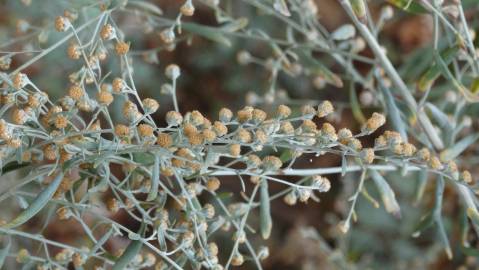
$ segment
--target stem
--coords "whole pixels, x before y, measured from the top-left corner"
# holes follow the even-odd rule
[[[385,71],[397,87],[401,95],[410,109],[417,113],[418,120],[434,147],[439,150],[443,149],[444,145],[429,119],[423,110],[417,106],[416,100],[413,97],[405,83],[399,75],[394,67],[378,43],[376,39],[367,27],[356,18],[348,1],[344,0],[339,0],[341,4],[371,49],[382,65]]]

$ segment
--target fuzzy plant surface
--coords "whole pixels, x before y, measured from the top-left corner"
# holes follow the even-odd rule
[[[0,269],[409,269],[476,269],[479,243],[478,154],[479,51],[475,31],[479,25],[479,2],[475,0],[183,0],[168,1],[118,0],[0,0]],[[400,43],[410,39],[420,43],[404,48]],[[420,23],[403,26],[415,19]]]

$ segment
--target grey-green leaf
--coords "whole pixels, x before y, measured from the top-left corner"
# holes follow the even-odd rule
[[[381,80],[379,80],[380,88],[385,100],[388,112],[388,118],[389,118],[394,129],[400,133],[403,139],[407,142],[407,134],[406,127],[404,123],[401,118],[401,114],[395,101],[388,88],[387,90],[384,84],[383,84]]]
[[[61,171],[55,178],[49,185],[49,186],[42,191],[34,200],[27,209],[26,209],[19,215],[13,220],[5,225],[1,226],[3,228],[9,228],[7,229],[13,228],[19,226],[23,224],[29,220],[40,211],[44,208],[44,207],[50,200],[61,183],[63,179],[63,174]]]
[[[260,184],[260,229],[263,239],[268,239],[270,236],[272,228],[272,219],[270,209],[270,203],[268,187],[268,183],[266,179],[262,179],[261,183]]]
[[[401,214],[400,213],[400,207],[395,197],[395,195],[393,191],[387,182],[377,171],[371,170],[370,171],[371,176],[377,187],[384,205],[387,212],[392,214],[394,216],[399,218]]]
[[[442,160],[448,161],[454,159],[458,156],[463,152],[471,145],[477,141],[478,138],[479,140],[479,135],[477,134],[472,134],[470,135],[465,137],[461,140],[457,142],[449,148],[441,152],[440,156]]]
[[[159,180],[160,175],[159,170],[160,172],[160,158],[158,154],[155,154],[155,159],[152,170],[151,183],[151,188],[147,197],[147,201],[151,201],[157,198],[159,184],[160,178]]]
[[[130,242],[130,243],[123,253],[118,259],[115,263],[112,268],[114,270],[120,270],[125,269],[129,262],[139,253],[141,249],[143,244],[141,240],[135,240]],[[138,235],[143,235],[146,227],[144,222],[142,225],[138,233]]]

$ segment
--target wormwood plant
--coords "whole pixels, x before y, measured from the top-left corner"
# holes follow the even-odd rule
[[[401,210],[388,176],[396,172],[406,178],[418,175],[417,200],[421,200],[429,183],[435,187],[432,210],[425,209],[414,236],[433,224],[447,256],[452,259],[453,253],[441,212],[445,186],[453,187],[468,219],[462,227],[461,253],[478,254],[472,241],[479,230],[479,217],[473,177],[467,169],[475,164],[460,157],[479,138],[471,125],[479,84],[479,63],[473,33],[463,9],[478,10],[477,1],[388,1],[392,7],[382,1],[338,0],[351,22],[329,32],[316,15],[322,4],[309,0],[190,0],[164,3],[170,12],[163,11],[157,3],[133,0],[44,2],[6,1],[32,8],[52,4],[52,13],[40,20],[24,18],[16,21],[18,35],[2,41],[0,63],[1,98],[0,143],[1,165],[0,200],[4,206],[0,214],[0,268],[83,269],[228,269],[248,262],[253,268],[262,269],[262,261],[269,256],[269,247],[258,242],[257,235],[268,240],[275,225],[270,210],[271,201],[282,198],[287,205],[317,200],[335,184],[326,175],[353,176],[347,184],[356,188],[348,201],[349,209],[336,227],[346,235],[359,214],[355,211],[358,200],[365,199],[380,208],[380,203],[366,190],[365,181],[373,181],[386,212],[400,218]],[[262,67],[269,77],[261,93],[249,93],[247,100],[252,103],[237,110],[222,108],[215,119],[208,119],[199,110],[181,111],[177,93],[177,84],[182,77],[181,66],[158,59],[158,51],[172,51],[183,43],[193,44],[205,40],[233,50],[235,41],[244,40],[269,48],[270,55],[264,58],[244,49],[237,50],[237,61],[241,65]],[[415,55],[398,70],[392,63],[378,36],[387,21],[393,19],[394,8],[407,12],[427,14],[433,18],[433,41],[429,61]],[[311,82],[310,86],[343,88],[350,92],[350,103],[335,100],[307,101],[295,100],[279,89],[281,76]],[[159,121],[159,102],[138,89],[139,61],[164,67],[165,80],[154,80],[164,97],[161,103],[168,108]],[[57,70],[45,79],[62,81],[61,97],[56,97],[29,76],[30,70],[58,51],[63,55],[56,60]],[[343,166],[299,169],[297,163],[301,160],[331,155],[340,156]],[[44,233],[50,224],[76,225],[78,232],[66,241],[50,238]],[[361,126],[358,132],[334,127],[335,120],[345,109],[350,109]],[[133,29],[140,29],[147,35],[154,35],[158,42],[152,49],[140,50],[131,36],[138,36]],[[269,30],[256,26],[251,11],[273,22],[277,29]],[[227,181],[239,182],[242,196],[226,196]],[[212,17],[216,22],[208,25],[195,22],[196,8]],[[365,91],[368,105],[360,106],[356,93],[357,88]],[[371,16],[367,4],[380,7],[379,16]],[[219,236],[231,239],[227,246],[215,244]],[[268,186],[280,183],[285,188],[273,192]],[[111,246],[112,239],[122,239],[123,247]],[[116,212],[123,212],[128,220],[113,218]],[[368,66],[367,70],[358,70],[356,62]],[[346,260],[338,268],[353,267]],[[360,53],[366,50],[373,52],[368,57]],[[375,143],[363,148],[372,138]],[[376,112],[365,112],[371,106]]]

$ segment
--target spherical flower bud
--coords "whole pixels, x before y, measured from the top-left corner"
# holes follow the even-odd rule
[[[17,90],[18,90],[24,87],[28,84],[28,78],[26,74],[22,73],[16,73],[13,78],[12,83],[13,81],[13,87]]]
[[[316,111],[313,106],[309,105],[305,105],[301,107],[301,112],[303,116],[310,116],[312,118],[316,113]]]
[[[129,137],[130,135],[130,128],[128,126],[121,124],[116,124],[114,130],[115,134],[120,137]]]
[[[68,124],[68,119],[63,115],[57,115],[55,118],[54,124],[56,128],[61,129],[66,128]]]
[[[115,46],[115,50],[117,54],[121,56],[127,54],[130,48],[130,44],[123,41],[119,41]]]
[[[68,91],[68,94],[73,100],[78,101],[85,95],[85,92],[81,86],[77,84],[75,84],[71,86]]]
[[[240,65],[246,65],[250,63],[252,59],[252,58],[251,54],[247,51],[241,50],[243,51],[238,52],[237,56],[237,60]]]
[[[231,265],[234,266],[240,266],[244,263],[244,259],[243,255],[242,255],[238,252],[236,252],[236,253],[233,257],[231,261]]]
[[[237,130],[236,138],[242,143],[250,143],[252,141],[252,137],[250,132],[248,130],[241,128]]]
[[[433,169],[438,170],[442,170],[444,168],[439,158],[435,156],[432,156],[429,161],[429,166]]]
[[[60,16],[57,16],[55,19],[55,29],[59,32],[63,32],[67,30],[70,26],[70,23],[68,19],[64,17]]]
[[[252,114],[254,109],[252,107],[248,106],[247,106],[241,110],[240,109],[237,113],[237,118],[240,123],[244,123],[247,122],[252,119]]]
[[[291,205],[291,206],[296,204],[298,199],[296,192],[294,190],[288,193],[288,194],[284,196],[283,200],[286,204]]]
[[[191,136],[197,133],[198,131],[196,127],[190,123],[187,123],[183,125],[183,134],[189,137],[190,136]]]
[[[67,49],[67,54],[70,59],[77,60],[80,58],[81,54],[81,50],[77,43],[70,43],[70,44]]]
[[[180,69],[178,65],[174,64],[171,64],[167,66],[165,70],[165,74],[168,78],[172,80],[176,80],[180,75]]]
[[[317,115],[320,118],[324,117],[334,112],[334,108],[331,102],[326,100],[327,101],[324,101],[318,106]]]
[[[337,139],[336,131],[334,127],[329,123],[325,122],[327,123],[323,123],[321,130],[321,135],[330,141],[336,141]]]
[[[191,145],[200,145],[202,144],[204,139],[201,133],[197,132],[194,132],[188,136],[188,140]]]
[[[267,115],[263,110],[258,109],[254,109],[252,113],[252,118],[255,123],[260,123],[264,121],[266,119]]]
[[[97,95],[97,99],[99,103],[99,104],[103,105],[108,106],[113,102],[114,98],[112,94],[108,91],[104,90],[100,90]]]
[[[370,134],[377,130],[380,127],[385,124],[386,120],[384,116],[385,115],[380,114],[375,112],[367,121],[363,126],[361,130],[363,132],[367,134]]]
[[[171,146],[173,143],[173,139],[170,134],[164,133],[159,133],[157,137],[157,144],[162,147],[165,148],[171,147]]]
[[[284,105],[279,105],[276,112],[277,116],[281,119],[283,119],[289,117],[291,114],[291,110],[288,106]]]
[[[123,113],[124,117],[130,121],[135,121],[141,117],[137,107],[136,104],[130,101],[126,101],[124,105],[123,106]]]
[[[429,161],[431,156],[429,149],[425,148],[420,149],[417,153],[417,157],[424,161]]]
[[[361,141],[360,141],[356,138],[351,138],[348,142],[348,144],[347,145],[355,151],[360,151],[362,149],[362,145]]]
[[[22,125],[28,121],[28,116],[27,112],[23,109],[15,108],[12,113],[12,120],[15,124],[20,125]]]
[[[263,158],[262,162],[262,166],[265,170],[270,171],[275,171],[280,169],[282,165],[283,165],[281,160],[277,157],[275,156],[267,156]]]
[[[100,37],[104,40],[109,40],[115,37],[115,30],[111,24],[105,24],[101,29],[100,33]]]
[[[241,151],[241,145],[239,144],[233,144],[229,146],[229,154],[234,157],[238,157],[240,155]]]
[[[219,112],[219,120],[222,122],[228,122],[232,120],[233,114],[231,110],[227,108],[222,108]]]
[[[159,106],[158,102],[154,99],[150,98],[145,98],[147,99],[143,99],[142,103],[146,113],[150,113],[148,114],[154,113],[158,110]]]
[[[51,160],[56,160],[57,156],[57,153],[56,148],[53,144],[49,144],[43,148],[43,156],[44,156],[46,160],[48,160],[53,161]]]
[[[169,126],[176,126],[180,125],[183,121],[183,117],[179,112],[173,111],[168,111],[166,115],[166,121]]]
[[[377,148],[382,148],[387,146],[387,141],[385,137],[386,136],[381,135],[375,139],[375,142],[374,147]]]
[[[292,122],[286,121],[282,121],[280,125],[280,132],[288,135],[292,135],[294,132],[294,126],[290,123]]]
[[[193,16],[195,9],[191,1],[192,0],[188,0],[180,7],[180,11],[182,15],[187,16]]]
[[[416,153],[417,149],[416,148],[413,144],[409,143],[404,143],[403,146],[403,155],[408,156],[406,157],[410,157],[412,156]]]
[[[262,163],[261,159],[256,155],[255,154],[251,154],[247,156],[247,158],[246,163],[249,168],[258,168]]]
[[[109,198],[107,201],[106,205],[108,210],[109,211],[113,213],[119,212],[118,211],[120,207],[117,199],[115,198]]]
[[[195,110],[196,111],[191,112],[190,116],[190,120],[193,125],[197,126],[201,125],[205,122],[205,118],[204,117],[199,111]]]
[[[175,34],[173,30],[174,29],[169,28],[164,30],[160,33],[160,37],[163,42],[169,44],[173,43],[175,39]]]
[[[374,151],[372,148],[364,148],[360,153],[360,158],[367,164],[371,164],[374,160],[375,156]]]
[[[328,178],[320,176],[321,175],[316,175],[312,177],[312,185],[317,191],[322,192],[327,192],[330,190],[331,186],[331,184]]]
[[[142,137],[152,137],[154,135],[154,131],[153,127],[147,124],[139,124],[137,128],[139,136]]]
[[[299,200],[304,203],[308,201],[311,196],[312,193],[311,190],[307,189],[299,189],[298,192],[299,196]]]
[[[206,129],[202,131],[202,135],[204,139],[206,142],[210,142],[210,143],[214,141],[215,140],[217,135],[216,134],[213,130],[207,129]]]
[[[213,205],[209,203],[208,203],[204,205],[204,210],[206,217],[210,219],[214,217],[215,213],[215,209]]]
[[[216,177],[211,177],[207,180],[206,187],[209,191],[213,192],[219,189],[220,185],[220,180]]]
[[[119,93],[124,89],[126,88],[126,84],[124,80],[118,77],[114,79],[112,83],[112,88],[115,93]]]
[[[338,140],[343,144],[347,144],[348,140],[352,138],[353,136],[352,131],[346,128],[343,128],[339,130],[337,136],[338,136]]]
[[[222,123],[218,121],[215,121],[214,126],[213,124],[213,129],[215,133],[216,133],[218,137],[221,137],[227,134],[228,132],[228,128]]]
[[[317,130],[317,126],[313,121],[306,119],[307,120],[303,120],[301,127],[302,131],[305,132],[316,132]]]

